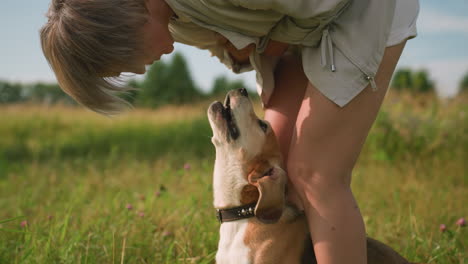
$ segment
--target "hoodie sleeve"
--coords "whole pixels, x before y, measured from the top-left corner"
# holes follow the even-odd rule
[[[271,31],[269,37],[276,40],[281,39],[288,39],[290,44],[304,44],[305,41],[311,42],[307,40],[308,36],[312,35],[316,30],[320,30],[323,26],[339,15],[352,0],[230,0],[233,5],[255,10],[271,10],[285,15]],[[311,41],[316,42],[317,40]]]
[[[305,19],[320,16],[334,10],[345,3],[351,0],[230,0],[234,5],[250,9],[257,10],[273,10],[280,13],[299,19]]]
[[[252,64],[248,63],[244,64],[240,64],[233,60],[225,48],[217,43],[216,32],[205,29],[194,24],[188,24],[186,23],[181,26],[174,28],[174,27],[178,22],[174,21],[169,25],[169,29],[175,41],[188,45],[196,47],[200,49],[207,50],[211,53],[211,56],[217,57],[221,63],[222,63],[230,70],[235,73],[241,73],[253,70]]]

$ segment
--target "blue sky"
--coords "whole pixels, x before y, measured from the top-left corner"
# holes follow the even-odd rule
[[[409,41],[399,63],[398,67],[411,67],[415,69],[427,69],[435,81],[441,95],[451,95],[455,94],[462,75],[468,72],[468,0],[452,0],[448,1],[432,0],[421,0],[421,9],[418,24],[418,38]],[[46,21],[44,14],[48,10],[49,0],[35,0],[31,1],[13,0],[2,0],[0,11],[0,79],[12,81],[26,82],[41,81],[55,81],[54,76],[42,54],[40,47],[38,30]],[[175,49],[186,56],[195,81],[204,90],[208,90],[216,76],[223,74],[232,79],[244,79],[249,87],[255,88],[255,78],[253,73],[247,73],[239,75],[232,74],[214,58],[210,57],[208,53],[188,46],[176,44]],[[168,59],[172,55],[166,55],[163,59]]]

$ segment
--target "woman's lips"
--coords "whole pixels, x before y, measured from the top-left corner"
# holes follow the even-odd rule
[[[162,50],[160,55],[152,61],[151,61],[145,64],[148,65],[152,65],[155,61],[159,61],[161,59],[162,55],[167,54],[169,54],[173,52],[174,50],[174,46],[173,45],[169,46]]]

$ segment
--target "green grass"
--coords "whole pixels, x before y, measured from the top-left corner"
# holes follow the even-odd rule
[[[140,110],[112,119],[101,117],[87,111],[63,107],[13,106],[0,108],[2,119],[0,128],[0,263],[213,263],[218,237],[218,224],[213,214],[211,181],[214,151],[210,141],[211,134],[205,114],[208,103],[192,106],[164,108],[156,111]],[[447,103],[436,102],[432,97],[411,97],[407,95],[390,95],[372,130],[353,175],[353,188],[365,219],[368,234],[392,246],[403,255],[413,261],[429,263],[467,263],[468,227],[457,227],[454,222],[461,217],[467,217],[468,175],[466,165],[468,158],[468,104],[465,96]],[[447,224],[447,232],[439,232],[439,224]],[[130,203],[132,210],[126,208]]]

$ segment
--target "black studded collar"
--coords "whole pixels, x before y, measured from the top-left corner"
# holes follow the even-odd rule
[[[216,216],[220,223],[234,221],[248,218],[256,216],[255,215],[255,209],[256,203],[257,202],[237,207],[225,209],[216,209]]]

